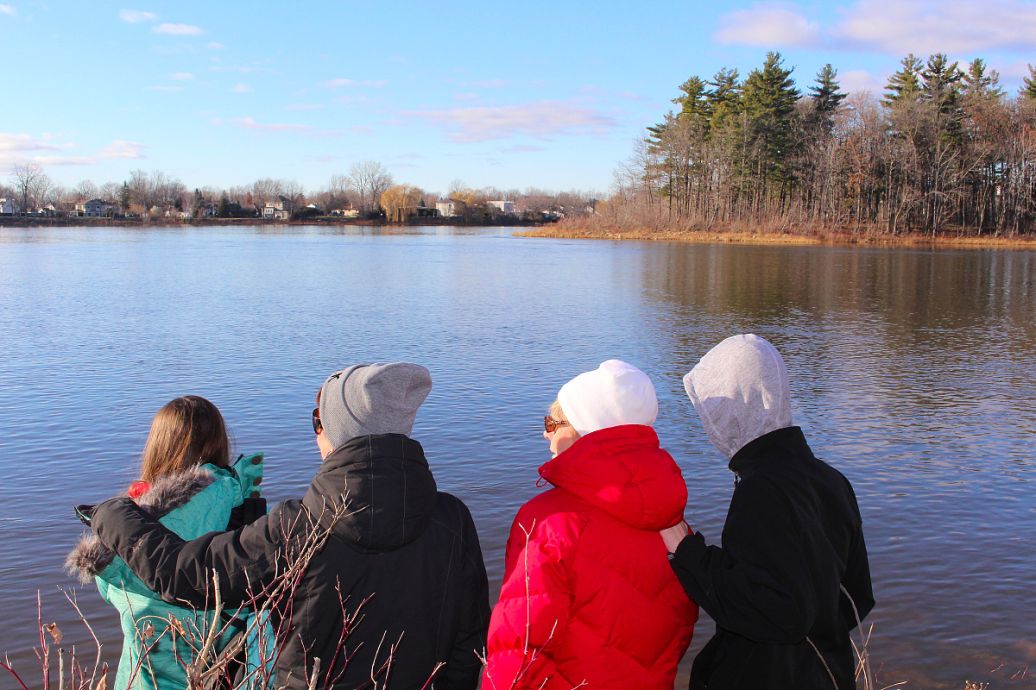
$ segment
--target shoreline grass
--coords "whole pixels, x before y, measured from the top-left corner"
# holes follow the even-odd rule
[[[916,233],[892,235],[880,233],[825,230],[790,232],[784,230],[748,229],[734,227],[705,230],[697,229],[684,229],[680,230],[640,228],[632,229],[608,229],[560,224],[519,231],[513,234],[520,237],[567,239],[594,239],[598,240],[676,242],[694,244],[729,244],[807,246],[846,246],[892,248],[1003,250],[1023,250],[1036,251],[1036,237],[963,236],[944,234],[934,236]]]

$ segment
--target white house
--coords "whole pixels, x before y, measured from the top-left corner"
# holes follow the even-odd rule
[[[264,219],[289,220],[290,216],[289,212],[284,209],[283,201],[280,200],[276,202],[265,202],[263,209],[262,216]]]
[[[0,198],[0,215],[10,215],[17,212],[17,208],[14,199]]]
[[[83,204],[83,215],[86,217],[107,217],[112,214],[113,206],[109,203],[97,198],[88,201]]]
[[[440,201],[436,203],[436,208],[440,217],[454,217],[458,215],[456,211],[456,206],[455,202],[447,200],[448,201]]]
[[[501,200],[497,200],[493,201],[488,201],[486,205],[494,207],[502,213],[510,215],[515,214],[515,206],[513,201]]]

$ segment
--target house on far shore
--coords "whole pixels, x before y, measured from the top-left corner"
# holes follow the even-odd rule
[[[17,207],[14,199],[0,198],[0,215],[14,215],[17,211]]]
[[[349,208],[337,208],[330,211],[330,215],[346,218],[359,218],[360,214],[359,209]]]
[[[290,213],[284,209],[284,204],[282,200],[279,200],[275,202],[266,202],[263,207],[262,212],[263,219],[284,220],[290,220]]]
[[[109,203],[97,198],[88,201],[82,204],[82,215],[85,217],[111,217],[113,210],[113,206]]]
[[[513,215],[516,213],[515,209],[515,205],[513,201],[505,200],[492,200],[486,202],[487,206],[496,208],[501,213],[509,215]]]
[[[458,215],[455,202],[450,200],[438,201],[436,204],[436,209],[440,217],[455,217]]]

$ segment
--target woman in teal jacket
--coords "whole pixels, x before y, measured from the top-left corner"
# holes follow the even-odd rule
[[[222,671],[215,673],[207,686],[258,689],[268,686],[272,677],[273,635],[264,617],[247,610],[224,610],[217,618],[212,611],[200,611],[169,604],[145,586],[118,556],[102,546],[92,534],[83,537],[67,558],[66,566],[85,584],[94,578],[102,597],[119,612],[124,636],[122,652],[113,688],[117,690],[173,690],[187,687],[187,668],[198,663],[199,651],[216,617],[216,653],[244,634],[246,645]],[[229,441],[222,415],[211,402],[198,396],[184,396],[169,402],[155,414],[142,458],[141,479],[132,483],[126,494],[184,540],[190,540],[212,531],[220,531],[246,524],[266,512],[259,490],[263,469],[263,454],[241,456],[231,465],[229,457]]]

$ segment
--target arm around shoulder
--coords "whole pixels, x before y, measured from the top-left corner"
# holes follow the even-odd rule
[[[277,510],[238,530],[225,532],[213,532],[188,542],[166,528],[128,498],[115,498],[101,504],[94,510],[91,524],[100,541],[120,556],[143,582],[165,600],[178,603],[185,601],[196,607],[212,606],[213,597],[213,578],[218,584],[221,598],[225,605],[234,606],[243,603],[273,574],[283,541],[281,530],[273,528],[282,522],[276,516]]]
[[[797,530],[781,496],[765,483],[754,484],[745,479],[735,493],[724,530],[724,547],[707,545],[701,534],[693,533],[683,538],[670,563],[686,592],[723,628],[760,642],[793,643],[801,641],[811,628],[815,615],[811,577],[797,540]]]

